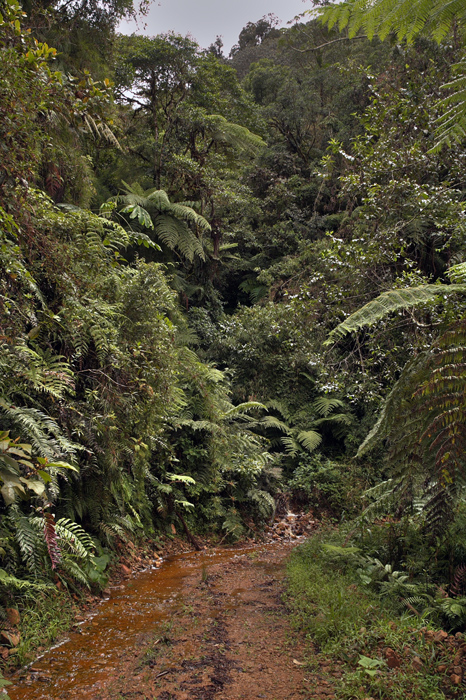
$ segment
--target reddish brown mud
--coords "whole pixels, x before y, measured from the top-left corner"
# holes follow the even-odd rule
[[[109,591],[109,595],[67,640],[15,675],[9,693],[12,700],[228,700],[264,698],[268,700],[291,700],[334,697],[329,677],[312,675],[306,665],[306,645],[292,629],[281,598],[284,561],[292,546],[289,541],[237,549],[216,549],[170,557],[160,568],[139,573],[124,584]]]

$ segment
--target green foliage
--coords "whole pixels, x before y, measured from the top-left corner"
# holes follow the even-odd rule
[[[111,549],[124,541],[170,531],[173,524],[234,540],[264,524],[275,511],[274,494],[289,485],[299,501],[345,518],[370,504],[355,526],[355,551],[319,550],[330,578],[341,571],[343,577],[313,620],[318,638],[335,640],[349,633],[355,683],[373,682],[365,694],[384,697],[376,643],[357,647],[355,629],[380,595],[399,610],[403,600],[441,623],[461,626],[465,607],[461,568],[466,556],[459,534],[463,520],[463,294],[465,287],[464,149],[459,145],[462,79],[461,8],[416,4],[414,23],[401,10],[400,39],[428,31],[441,40],[452,16],[456,15],[456,40],[439,45],[419,36],[411,45],[347,40],[315,20],[278,31],[270,17],[247,25],[229,62],[220,55],[218,45],[205,53],[191,38],[172,34],[151,37],[115,35],[116,19],[134,10],[131,2],[49,3],[46,17],[34,3],[24,2],[25,17],[14,1],[2,4],[0,106],[5,151],[0,170],[0,479],[7,503],[0,504],[0,592],[3,600],[9,588],[19,600],[58,580],[70,590],[105,586]],[[366,8],[356,2],[325,9],[328,18],[383,38],[398,16],[379,14],[386,0]],[[370,519],[390,512],[390,526],[369,544]],[[348,460],[368,432],[364,459]],[[349,581],[352,568],[365,589],[361,599]],[[433,584],[456,586],[442,602]],[[438,127],[446,134],[442,149],[433,148]],[[386,397],[379,424],[375,417]],[[420,571],[430,580],[421,587]]]
[[[425,632],[426,624],[416,620],[396,617],[391,608],[369,589],[360,587],[355,569],[359,554],[354,547],[332,544],[324,545],[321,538],[314,538],[294,552],[288,570],[288,584],[287,601],[293,612],[296,625],[306,632],[310,639],[319,643],[319,653],[332,663],[338,660],[344,672],[335,689],[339,698],[354,698],[377,697],[387,699],[410,697],[417,700],[428,698],[439,700],[443,697],[441,675],[436,675],[432,657],[433,647],[425,641],[419,630],[422,624]],[[380,650],[388,647],[399,656],[401,666],[389,670]],[[415,656],[422,660],[422,670],[414,674],[411,664]]]
[[[461,2],[444,4],[438,0],[418,0],[414,3],[409,4],[404,0],[379,0],[369,6],[360,0],[352,0],[335,6],[326,7],[322,9],[322,21],[328,24],[330,28],[337,24],[339,29],[348,28],[349,36],[354,37],[361,29],[371,40],[375,36],[379,36],[383,41],[390,33],[395,33],[398,40],[412,41],[421,32],[431,33],[437,41],[441,41],[448,35],[456,21],[462,25],[465,21],[464,8]]]
[[[466,286],[459,284],[449,285],[427,285],[405,289],[394,289],[384,293],[361,308],[332,330],[325,344],[329,344],[344,337],[348,333],[354,332],[364,327],[373,325],[391,313],[413,307],[427,304],[432,301],[439,303],[441,297],[451,294],[466,292]]]
[[[367,35],[370,40],[376,35],[383,41],[391,34],[395,34],[399,41],[406,40],[409,44],[417,35],[427,34],[440,43],[453,33],[460,36],[464,48],[464,37],[466,18],[463,2],[444,3],[437,0],[418,0],[414,3],[409,3],[404,0],[379,0],[369,5],[361,0],[351,0],[340,4],[322,8],[321,20],[331,28],[335,25],[341,30],[347,26],[349,38],[353,38],[360,31]],[[454,65],[455,79],[444,84],[443,89],[451,91],[450,95],[440,101],[443,112],[437,121],[435,150],[439,151],[443,145],[461,142],[464,137],[466,125],[466,113],[464,105],[465,74],[464,69],[465,61],[463,55],[460,61]]]
[[[48,590],[33,590],[25,595],[21,601],[21,640],[17,649],[18,661],[22,666],[31,662],[37,655],[37,647],[53,644],[69,628],[73,621],[76,613],[76,608],[68,595],[53,587]]]
[[[176,250],[191,263],[196,254],[201,260],[205,260],[205,255],[202,243],[197,234],[211,230],[209,223],[191,208],[183,204],[171,203],[166,193],[161,190],[151,189],[144,192],[138,183],[131,186],[124,183],[127,194],[118,196],[104,205],[104,212],[108,208],[108,204],[114,202],[118,205],[124,205],[119,214],[129,214],[130,221],[136,219],[141,227],[154,230],[158,239],[171,250]],[[189,229],[190,224],[194,228],[194,232]]]
[[[287,484],[297,499],[303,500],[303,495],[313,508],[323,508],[338,516],[347,518],[357,515],[360,511],[363,505],[360,495],[361,490],[369,485],[368,475],[364,474],[363,470],[358,471],[354,463],[332,460],[317,453],[307,456],[302,455]]]

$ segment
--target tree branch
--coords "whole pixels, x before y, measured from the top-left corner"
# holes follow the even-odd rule
[[[345,41],[349,40],[350,41],[358,39],[364,39],[368,37],[365,35],[360,35],[353,37],[341,37],[330,41],[315,47],[304,49],[298,49],[292,46],[290,47],[293,51],[301,53],[305,53],[309,52],[316,51],[323,48],[338,42]]]

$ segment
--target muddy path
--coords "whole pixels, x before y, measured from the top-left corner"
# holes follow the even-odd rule
[[[110,591],[109,595],[65,642],[47,653],[30,667],[16,675],[15,684],[9,689],[12,700],[227,700],[253,699],[282,700],[335,698],[332,681],[339,669],[311,670],[308,663],[313,650],[292,628],[282,597],[286,559],[294,543],[281,542],[230,550],[219,549],[170,557],[159,570],[149,570]]]

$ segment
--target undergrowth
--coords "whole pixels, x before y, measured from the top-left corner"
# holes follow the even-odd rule
[[[442,631],[439,640],[422,619],[404,613],[400,615],[392,603],[361,583],[356,566],[350,563],[352,547],[348,547],[349,557],[338,557],[341,543],[336,543],[334,535],[327,533],[311,540],[294,551],[288,567],[287,600],[295,625],[304,632],[318,653],[342,664],[344,671],[341,680],[335,681],[337,697],[341,700],[361,700],[368,698],[383,700],[440,700],[446,697],[465,697],[459,687],[453,687],[446,670],[452,666],[463,636],[459,633],[454,637]],[[326,545],[333,538],[334,544]]]
[[[19,627],[21,634],[21,640],[13,655],[7,659],[15,666],[21,666],[31,661],[41,647],[47,647],[54,643],[58,637],[70,628],[76,613],[76,607],[67,593],[54,590],[50,592],[43,592],[33,600],[24,600],[21,612],[21,621]]]

